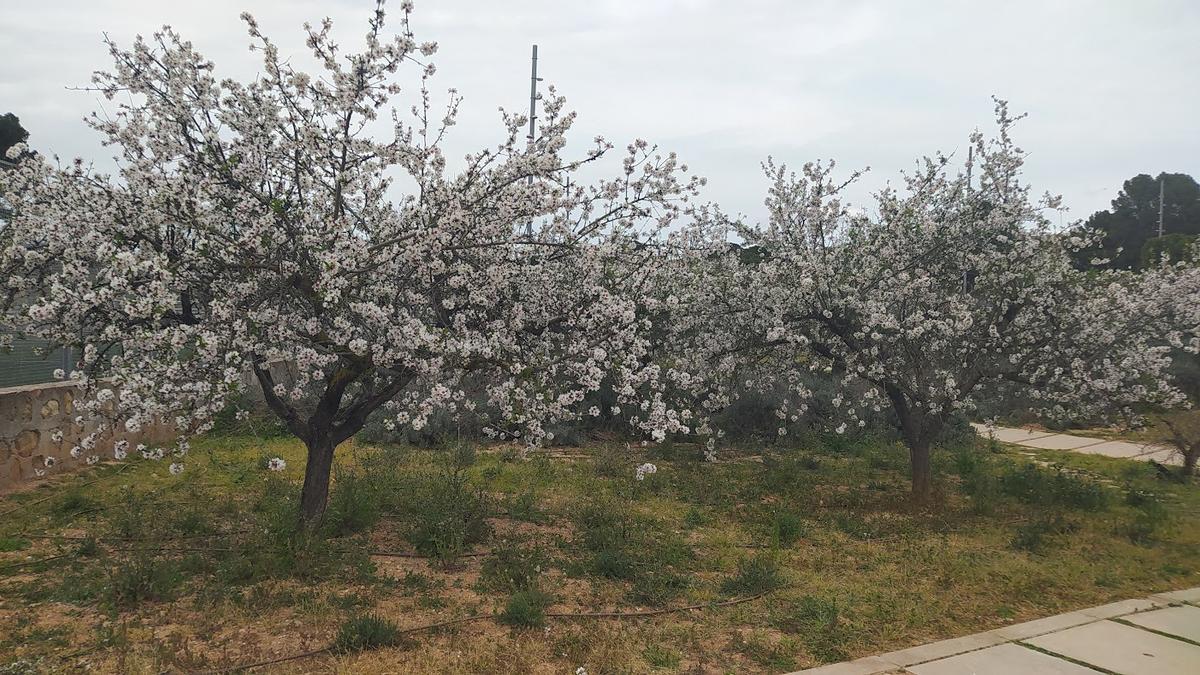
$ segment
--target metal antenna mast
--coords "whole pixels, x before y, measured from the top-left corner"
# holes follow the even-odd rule
[[[538,47],[535,43],[532,48],[531,82],[529,116],[529,130],[527,138],[529,147],[531,150],[536,136],[536,108],[537,100],[541,97],[537,90],[537,83],[542,79],[537,76]],[[527,222],[526,231],[526,238],[532,238],[532,218]],[[527,182],[532,185],[534,176],[530,175]]]
[[[1160,174],[1160,186],[1158,222],[1158,237],[1161,238],[1164,233],[1164,220],[1163,216],[1164,210],[1164,195],[1165,173]]]

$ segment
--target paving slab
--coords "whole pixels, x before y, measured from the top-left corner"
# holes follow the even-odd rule
[[[826,665],[792,673],[788,675],[875,675],[896,669],[893,665],[881,660],[877,657],[866,657],[857,660]]]
[[[1095,617],[1076,611],[1035,620],[996,629],[990,632],[1006,640],[1023,640],[1043,634],[1093,622],[1097,620]]]
[[[1078,611],[1082,614],[1098,619],[1106,619],[1113,618],[1163,607],[1169,603],[1149,598],[1140,598],[1120,601]]]
[[[1040,449],[1061,450],[1078,450],[1087,446],[1092,446],[1104,443],[1103,439],[1074,436],[1065,434],[1054,434],[1019,442],[1023,445]]]
[[[1045,675],[1104,675],[1099,671],[1025,647],[1009,643],[967,653],[906,668],[915,675]]]
[[[1173,602],[1187,602],[1200,603],[1200,587],[1160,593],[1154,597],[1165,598]]]
[[[1139,444],[1122,441],[1105,441],[1100,443],[1076,448],[1079,453],[1092,454],[1115,458],[1132,459],[1139,457],[1147,452],[1146,446]]]
[[[1200,647],[1186,642],[1111,621],[1101,621],[1030,639],[1026,643],[1101,669],[1125,675],[1195,675],[1200,667]]]
[[[1182,458],[1177,452],[1172,449],[1153,446],[1145,446],[1145,452],[1134,459],[1148,461],[1152,459],[1162,464],[1178,466],[1182,466]]]
[[[1006,641],[1003,637],[990,632],[970,635],[941,641],[883,654],[877,658],[897,666],[905,667],[966,652],[996,645]]]
[[[991,431],[997,441],[1008,443],[1022,444],[1030,440],[1054,435],[1053,432],[1041,431],[1032,431],[1024,429],[1001,427],[996,427]],[[985,426],[978,425],[974,427],[980,435],[985,438],[989,438],[989,432]]]
[[[1200,607],[1186,606],[1171,607],[1124,617],[1123,620],[1157,631],[1200,643]],[[1200,670],[1200,663],[1197,663],[1197,669]]]

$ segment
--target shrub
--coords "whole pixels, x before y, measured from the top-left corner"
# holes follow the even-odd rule
[[[1075,523],[1067,521],[1059,514],[1043,516],[1033,521],[1018,526],[1010,543],[1011,547],[1015,549],[1032,553],[1039,553],[1044,550],[1047,536],[1067,534],[1077,531],[1078,527]]]
[[[320,525],[328,536],[338,537],[363,532],[378,522],[381,514],[381,493],[380,476],[354,470],[355,469],[335,468],[333,487],[327,508]]]
[[[19,537],[13,537],[7,536],[5,537],[0,537],[0,552],[13,552],[27,549],[31,545],[29,540]]]
[[[105,590],[107,603],[116,608],[131,608],[144,601],[162,601],[170,598],[181,579],[178,569],[171,562],[142,555],[136,555],[125,563],[108,568],[108,576]]]
[[[394,623],[387,619],[374,614],[366,614],[357,616],[347,620],[341,626],[334,640],[333,650],[340,653],[346,653],[366,650],[395,645],[399,642],[399,629]]]
[[[545,626],[545,609],[550,603],[552,599],[548,594],[536,589],[528,589],[514,592],[509,598],[502,612],[496,617],[500,623],[516,628],[539,628]]]
[[[1000,477],[1000,486],[1003,493],[1027,504],[1084,509],[1096,509],[1106,507],[1108,500],[1102,485],[1085,477],[1065,471],[1062,467],[1055,466],[1050,469],[1044,469],[1031,462],[1003,473]]]
[[[807,531],[803,520],[798,514],[788,511],[777,510],[772,513],[772,517],[769,526],[770,537],[772,546],[779,547],[785,547],[790,546],[802,537]]]
[[[432,556],[445,565],[456,558],[470,546],[484,540],[491,531],[487,521],[490,510],[488,499],[483,491],[470,484],[467,470],[474,461],[474,450],[469,446],[458,446],[444,460],[449,464],[441,470],[417,474],[407,480],[397,503],[407,528],[407,537],[419,553]]]
[[[841,661],[847,658],[846,644],[851,637],[850,629],[841,619],[841,612],[836,600],[813,596],[805,594],[791,609],[793,613],[789,620],[793,631],[800,634],[809,652],[820,661],[825,663]]]
[[[631,581],[630,598],[637,602],[658,603],[674,597],[687,587],[687,578],[682,574],[692,557],[692,551],[679,536],[663,528],[657,523],[632,512],[627,503],[608,497],[595,497],[575,507],[575,521],[583,546],[590,554],[585,567],[589,573],[608,578]]]
[[[369,574],[374,567],[363,548],[347,542],[330,539],[322,529],[299,528],[298,493],[288,481],[271,475],[253,506],[254,527],[246,534],[234,540],[234,550],[219,556],[215,572],[219,580],[234,584],[251,583],[271,578],[295,578],[313,580],[336,578],[360,578]]]
[[[1126,502],[1134,508],[1134,514],[1131,520],[1121,528],[1122,533],[1135,543],[1142,544],[1150,543],[1158,532],[1169,522],[1170,516],[1165,506],[1157,496],[1148,492],[1137,490],[1131,490],[1126,497]]]
[[[1001,496],[1000,481],[993,461],[988,455],[970,446],[961,446],[953,453],[953,469],[960,479],[960,490],[971,498],[972,511],[981,514],[989,514],[993,512]]]
[[[535,588],[542,573],[548,563],[548,559],[544,551],[539,547],[523,547],[515,542],[506,540],[499,543],[481,565],[480,585],[483,589],[510,592]]]
[[[508,500],[507,505],[507,512],[510,517],[517,520],[534,523],[543,522],[544,516],[538,508],[538,499],[536,493],[530,490],[526,490]]]
[[[67,516],[76,514],[95,506],[94,502],[85,496],[78,489],[71,489],[55,502],[53,509],[55,513],[61,516]]]
[[[652,668],[659,669],[669,669],[673,670],[678,669],[681,661],[681,657],[680,653],[672,649],[655,644],[650,644],[642,652],[643,657]]]
[[[723,593],[731,595],[750,596],[776,589],[783,584],[783,579],[777,562],[774,557],[766,555],[759,555],[750,558],[746,558],[739,561],[737,571],[734,575],[727,578],[722,584],[721,589]]]
[[[99,553],[99,547],[96,538],[92,536],[88,536],[81,539],[74,552],[77,557],[93,557]]]

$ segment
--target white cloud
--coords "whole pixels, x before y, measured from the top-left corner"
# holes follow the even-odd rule
[[[833,157],[846,169],[873,166],[857,195],[864,197],[922,154],[963,148],[970,129],[989,125],[992,93],[1011,99],[1014,110],[1030,112],[1017,137],[1030,152],[1029,176],[1037,189],[1063,193],[1076,218],[1105,207],[1124,179],[1138,172],[1181,171],[1200,175],[1200,136],[1193,127],[1200,114],[1200,93],[1193,85],[1200,62],[1200,4],[1186,0],[1135,3],[1015,0],[1003,3],[755,0],[734,3],[703,0],[639,0],[494,2],[490,0],[419,0],[414,20],[418,38],[440,42],[438,85],[458,88],[467,98],[450,147],[452,157],[497,140],[497,105],[523,110],[527,103],[529,44],[540,44],[541,71],[581,113],[577,138],[586,141],[599,132],[620,143],[639,135],[677,152],[698,172],[711,178],[706,196],[733,210],[759,215],[765,187],[757,168],[767,153],[790,163]],[[0,63],[0,97],[31,132],[31,144],[43,151],[100,160],[109,154],[79,120],[99,103],[97,95],[63,88],[87,83],[92,71],[106,66],[103,32],[122,43],[169,22],[213,61],[222,75],[250,77],[258,66],[237,14],[249,8],[285,53],[304,54],[299,24],[329,15],[348,47],[363,33],[370,3],[274,0],[168,3],[145,0],[60,0],[52,3],[6,2],[0,33],[8,57]]]

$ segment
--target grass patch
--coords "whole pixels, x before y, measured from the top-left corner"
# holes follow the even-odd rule
[[[399,630],[396,624],[388,619],[374,614],[366,614],[353,617],[345,621],[340,627],[333,643],[334,652],[343,653],[351,653],[392,646],[399,644]]]
[[[721,588],[722,592],[730,595],[747,596],[759,594],[779,588],[784,582],[777,560],[772,556],[763,554],[743,559],[738,562],[736,572],[722,583]]]
[[[96,672],[164,668],[203,670],[224,662],[230,633],[244,634],[247,644],[269,643],[299,622],[320,637],[340,635],[346,652],[390,644],[387,629],[495,612],[514,630],[455,630],[423,634],[386,656],[388,668],[409,672],[594,671],[783,672],[985,630],[1087,606],[1194,585],[1200,558],[1200,486],[1161,481],[1142,464],[1067,452],[957,446],[934,454],[943,493],[933,506],[914,507],[909,498],[903,449],[888,437],[828,438],[798,432],[767,443],[723,445],[719,463],[698,462],[696,447],[679,442],[673,447],[594,441],[562,453],[521,453],[511,445],[491,448],[346,445],[338,451],[328,514],[317,531],[297,530],[297,502],[305,448],[295,440],[225,432],[196,440],[183,478],[169,475],[161,462],[92,469],[87,485],[65,479],[35,494],[0,498],[0,510],[21,506],[0,527],[0,653],[52,672],[79,670],[84,659]],[[551,601],[569,611],[633,611],[745,597],[775,589],[753,602],[632,622],[585,621],[543,623]],[[633,468],[649,460],[659,466],[651,481],[635,482]],[[379,656],[362,654],[349,668],[380,669]],[[286,470],[270,472],[263,458],[285,458]],[[371,552],[432,555],[428,558],[380,556]],[[147,632],[174,636],[154,645]]]

